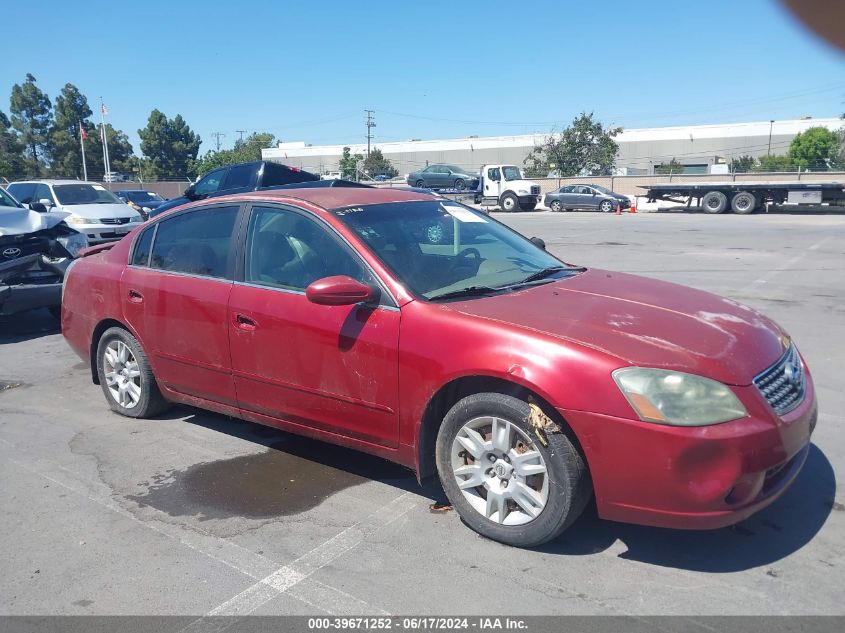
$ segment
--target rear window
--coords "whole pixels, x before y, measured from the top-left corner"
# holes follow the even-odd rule
[[[237,206],[203,208],[171,218],[159,222],[153,246],[150,261],[151,268],[174,272],[178,272],[213,277],[225,277],[228,265],[232,233],[239,209]]]
[[[235,166],[230,169],[222,189],[229,190],[249,187],[254,170],[254,166],[246,165],[244,166]]]

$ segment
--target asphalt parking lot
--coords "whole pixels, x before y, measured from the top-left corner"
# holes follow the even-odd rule
[[[377,459],[202,411],[179,407],[153,421],[132,421],[111,413],[85,367],[66,345],[46,310],[0,320],[0,613],[9,614],[551,614],[843,614],[842,591],[845,582],[845,496],[838,482],[845,473],[845,395],[842,388],[845,363],[845,215],[710,216],[694,214],[535,213],[496,216],[526,235],[544,237],[549,250],[567,261],[651,276],[722,294],[765,311],[791,333],[813,370],[821,411],[810,457],[797,482],[777,503],[735,527],[711,532],[682,532],[599,521],[591,509],[558,541],[533,551],[510,548],[482,539],[461,524],[454,512],[432,513],[428,505],[443,498],[436,483],[420,488],[411,472]]]

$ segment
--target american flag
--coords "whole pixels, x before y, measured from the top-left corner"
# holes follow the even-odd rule
[[[87,140],[88,136],[86,132],[83,127],[82,123],[80,120],[79,125],[80,134],[82,141]]]
[[[101,103],[101,111],[102,115],[108,115],[109,113],[108,109],[104,103]]]

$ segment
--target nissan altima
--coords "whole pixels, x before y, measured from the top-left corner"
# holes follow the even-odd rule
[[[119,242],[87,249],[66,274],[62,321],[64,337],[87,365],[113,411],[134,418],[153,418],[172,403],[188,404],[357,449],[404,464],[423,478],[438,476],[451,503],[469,527],[490,539],[517,546],[535,546],[558,536],[579,516],[592,496],[602,518],[671,528],[716,528],[735,523],[775,501],[795,478],[805,460],[818,413],[812,379],[797,346],[784,330],[760,313],[731,300],[663,281],[569,264],[481,212],[417,191],[369,188],[312,188],[247,193],[197,202],[158,216]],[[431,241],[429,227],[449,222],[448,240]]]

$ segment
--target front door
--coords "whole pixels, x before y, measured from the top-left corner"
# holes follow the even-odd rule
[[[178,392],[237,407],[230,365],[227,319],[229,296],[232,288],[230,248],[233,230],[239,209],[237,204],[196,209],[153,224],[136,239],[130,264],[120,280],[124,315],[132,329],[138,333],[145,351],[151,359],[158,380],[165,386]]]
[[[498,168],[487,168],[486,172],[483,176],[484,183],[483,190],[483,195],[486,197],[499,197],[501,178],[501,170]]]
[[[243,410],[388,446],[398,445],[398,345],[400,313],[385,294],[380,305],[324,306],[311,303],[304,294],[308,284],[331,275],[347,275],[373,285],[377,282],[364,264],[328,227],[305,212],[282,207],[256,206],[251,211],[244,251],[242,281],[234,285],[228,306],[232,364],[239,405]]]

